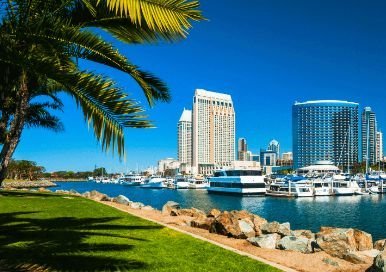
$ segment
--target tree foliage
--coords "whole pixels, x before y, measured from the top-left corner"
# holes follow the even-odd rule
[[[160,40],[173,41],[185,38],[188,30],[192,27],[191,21],[203,19],[197,1],[183,0],[12,0],[0,1],[0,142],[2,148],[0,155],[0,183],[3,178],[3,174],[18,143],[24,126],[49,128],[58,131],[62,129],[62,125],[57,117],[52,114],[52,110],[62,110],[62,105],[57,92],[64,92],[72,96],[82,111],[86,121],[104,150],[116,151],[120,157],[124,156],[124,127],[146,128],[154,126],[144,113],[143,107],[136,101],[130,98],[112,79],[100,73],[79,67],[78,60],[82,59],[120,70],[135,81],[143,92],[149,105],[153,106],[157,101],[165,102],[170,100],[169,89],[164,82],[149,72],[141,69],[118,51],[111,42],[106,40],[93,29],[100,28],[121,41],[129,44],[155,42]]]

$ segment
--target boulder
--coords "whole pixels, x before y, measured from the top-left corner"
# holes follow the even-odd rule
[[[176,216],[178,215],[178,211],[180,208],[180,204],[176,202],[172,201],[169,201],[163,206],[162,210],[162,214],[165,215],[169,215]]]
[[[285,223],[281,224],[275,221],[274,222],[266,223],[261,225],[261,229],[262,233],[267,234],[277,233],[281,235],[282,237],[291,235],[290,227],[290,223]]]
[[[235,212],[236,211],[229,212],[225,211],[216,217],[211,226],[209,230],[211,233],[215,233],[228,236],[228,237],[232,237],[240,239],[244,239],[255,236],[255,234],[252,221],[249,218],[245,213]]]
[[[107,195],[99,192],[95,190],[94,190],[90,192],[90,198],[94,200],[101,201],[105,201],[109,199]]]
[[[330,265],[337,267],[339,267],[339,264],[335,261],[329,258],[323,258],[323,259],[322,261],[327,264]]]
[[[321,227],[320,232],[316,234],[316,240],[319,247],[324,251],[330,255],[336,257],[343,258],[345,254],[357,250],[357,245],[354,236],[354,230],[352,229],[337,228],[327,227]]]
[[[51,191],[43,187],[39,187],[41,188],[38,188],[38,192],[49,192]]]
[[[315,240],[315,235],[312,231],[308,230],[293,230],[292,232],[291,230],[291,235],[294,236],[299,237],[303,237],[311,240]]]
[[[249,219],[245,218],[245,219],[238,220],[238,221],[239,226],[241,234],[247,238],[254,237],[255,237],[255,231],[253,222]]]
[[[75,190],[73,189],[72,188],[69,192],[71,195],[80,196],[81,194]]]
[[[199,217],[206,218],[206,213],[200,210],[195,208],[190,208],[192,209],[180,209],[179,211],[179,215],[186,216],[195,217]]]
[[[91,195],[89,191],[87,191],[82,194],[80,195],[86,198],[90,198]]]
[[[374,260],[373,265],[373,269],[377,272],[386,272],[386,251],[382,251]]]
[[[357,250],[361,251],[374,249],[373,248],[373,242],[371,234],[365,232],[357,229],[354,229],[354,238],[356,242],[357,248]]]
[[[383,251],[386,247],[385,248],[386,243],[386,239],[381,239],[383,240],[379,240],[374,243],[374,249],[376,249],[380,251]]]
[[[129,202],[129,207],[133,209],[140,209],[145,206],[143,203],[137,202],[131,202],[130,204]]]
[[[275,233],[274,234],[260,235],[262,236],[248,238],[247,240],[252,244],[258,247],[262,248],[271,249],[275,249],[277,244],[277,242],[280,238],[280,235],[279,235]]]
[[[279,241],[277,245],[279,249],[295,251],[303,253],[309,253],[311,252],[310,247],[310,240],[304,237],[288,236],[286,236],[280,240]]]
[[[367,262],[364,260],[362,255],[358,254],[356,253],[358,252],[348,252],[350,253],[346,253],[343,257],[343,259],[354,264],[363,264]]]
[[[147,205],[141,208],[143,210],[151,211],[155,209],[151,206]]]
[[[199,217],[194,219],[190,222],[190,226],[195,228],[199,228],[207,230],[209,230],[212,224],[215,219],[213,217],[201,218]]]
[[[211,217],[215,218],[221,214],[221,211],[217,209],[212,209],[207,215],[207,217]]]
[[[126,196],[122,195],[118,195],[118,196],[114,198],[114,202],[125,205],[129,205],[130,201],[131,202]]]
[[[257,215],[254,215],[253,217],[253,221],[254,227],[256,234],[256,236],[258,236],[262,235],[262,229],[261,231],[262,225],[263,225],[267,223],[267,220]]]

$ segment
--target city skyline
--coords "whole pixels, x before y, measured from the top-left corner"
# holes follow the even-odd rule
[[[167,82],[170,87],[173,100],[168,104],[158,104],[146,112],[154,122],[157,129],[125,130],[127,155],[126,164],[110,154],[103,153],[84,120],[72,99],[63,95],[66,112],[58,113],[65,126],[65,132],[58,134],[41,129],[28,129],[23,132],[21,141],[14,158],[33,160],[46,167],[48,171],[69,169],[76,170],[94,169],[94,165],[104,166],[108,169],[135,169],[137,164],[142,168],[156,164],[155,154],[160,158],[177,156],[175,126],[184,104],[189,106],[194,89],[200,88],[228,93],[233,97],[237,114],[236,138],[245,137],[248,141],[249,149],[255,153],[273,138],[279,141],[283,152],[292,151],[291,126],[291,105],[296,101],[327,99],[357,101],[361,108],[368,105],[377,113],[379,129],[383,132],[386,113],[384,102],[386,98],[386,34],[386,20],[381,11],[386,8],[386,3],[338,3],[331,1],[312,3],[308,1],[281,2],[253,2],[247,7],[241,3],[225,0],[220,8],[211,2],[202,2],[202,9],[209,22],[195,24],[187,40],[178,43],[128,47],[117,45],[121,52],[129,56],[144,69],[149,70]],[[118,84],[123,86],[130,96],[146,105],[145,100],[134,83],[119,72],[103,69],[106,74],[118,79]],[[82,67],[92,70],[96,67],[87,62],[79,62]]]

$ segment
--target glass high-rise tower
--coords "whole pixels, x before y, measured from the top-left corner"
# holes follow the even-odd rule
[[[346,171],[354,163],[358,162],[358,126],[359,114],[358,112],[359,104],[351,102],[335,100],[316,100],[318,101],[297,102],[293,105],[292,116],[294,168],[298,168],[314,164],[316,161],[325,160],[329,160],[342,167]]]

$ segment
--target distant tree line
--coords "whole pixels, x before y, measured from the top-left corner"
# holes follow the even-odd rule
[[[23,160],[12,160],[9,164],[8,170],[7,173],[7,178],[11,179],[34,180],[35,180],[42,177],[46,169],[42,166],[37,165],[37,163],[33,161]]]
[[[6,177],[9,179],[18,180],[26,180],[49,179],[86,179],[91,176],[105,176],[109,175],[104,167],[97,168],[93,171],[77,171],[79,172],[71,171],[66,171],[46,172],[45,167],[39,166],[36,162],[27,160],[12,160],[9,165]]]

